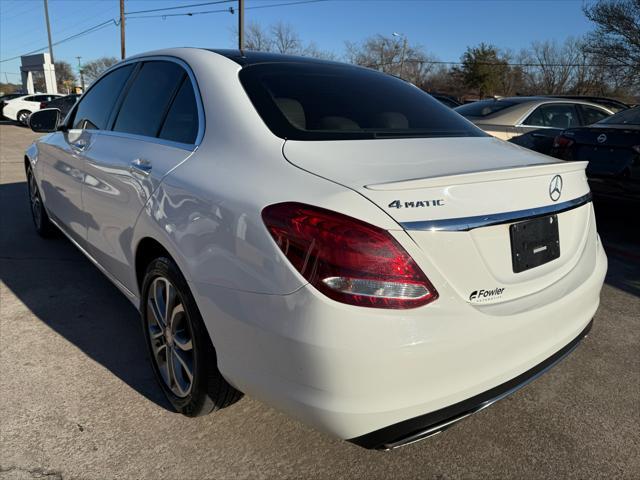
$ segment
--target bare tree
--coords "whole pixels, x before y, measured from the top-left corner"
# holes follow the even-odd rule
[[[245,48],[249,50],[267,52],[271,52],[274,48],[273,40],[269,32],[264,30],[258,23],[250,23],[247,27],[245,33]]]
[[[587,36],[585,51],[592,55],[592,59],[598,64],[604,65],[610,81],[614,84],[626,84],[634,88],[638,94],[640,90],[640,0],[599,0],[595,2],[585,4],[584,12],[588,19],[596,24],[596,30]]]
[[[56,80],[58,92],[67,94],[71,93],[72,88],[74,84],[76,78],[72,68],[68,62],[64,61],[56,61],[55,64],[55,68]]]
[[[104,71],[119,61],[116,57],[102,57],[95,60],[86,63],[82,66],[82,70],[86,81],[89,84],[96,80],[102,73]]]
[[[291,24],[280,22],[272,25],[270,30],[272,35],[273,49],[276,52],[282,54],[301,54],[303,49],[300,37]]]
[[[417,85],[423,84],[430,73],[435,70],[435,57],[429,54],[419,45],[410,45],[404,46],[404,40],[398,37],[387,37],[380,34],[366,39],[362,43],[352,42],[346,42],[346,60],[352,63],[399,76]]]
[[[529,64],[526,75],[530,85],[541,94],[562,94],[569,90],[575,63],[580,52],[575,42],[569,40],[563,45],[559,45],[555,42],[549,41],[534,42],[529,50],[524,52],[521,58],[525,63]]]

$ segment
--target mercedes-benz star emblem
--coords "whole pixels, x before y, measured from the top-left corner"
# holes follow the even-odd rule
[[[605,143],[607,140],[607,136],[606,134],[602,134],[597,137],[598,144],[599,143]]]
[[[552,178],[549,187],[549,194],[551,199],[555,202],[560,198],[562,190],[563,185],[563,181],[561,175],[557,175]]]

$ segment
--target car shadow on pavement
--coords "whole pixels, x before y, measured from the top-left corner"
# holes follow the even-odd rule
[[[8,288],[37,318],[149,400],[167,409],[172,410],[154,378],[144,342],[137,310],[128,301],[62,234],[50,239],[42,239],[35,233],[28,208],[26,182],[0,185],[0,279]],[[640,297],[640,262],[625,261],[610,253],[610,266],[607,283]],[[616,223],[608,216],[601,234],[606,245],[609,235],[626,248],[633,250],[635,243],[628,244],[620,240],[617,229],[626,228],[624,223]],[[2,315],[14,315],[19,322],[21,305],[3,305]]]
[[[164,408],[172,409],[154,378],[145,345],[137,310],[97,268],[60,233],[50,239],[41,239],[34,230],[28,205],[26,182],[0,185],[0,280],[37,318],[149,400]],[[4,295],[1,315],[14,317],[16,322],[25,317],[21,306]]]
[[[638,209],[626,202],[596,197],[594,201],[598,231],[608,257],[609,261],[606,283],[640,298],[640,222],[635,221]]]

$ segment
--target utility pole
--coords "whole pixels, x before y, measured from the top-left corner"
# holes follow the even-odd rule
[[[78,59],[78,65],[81,81],[82,94],[85,90],[84,74],[84,71],[81,65],[81,61],[80,61],[82,57],[80,56],[75,57]]]
[[[50,62],[53,64],[54,63],[54,59],[52,45],[51,32],[49,19],[48,8],[48,0],[44,0],[44,7],[46,26],[47,27],[48,41],[50,58]]]
[[[125,59],[126,55],[125,42],[125,19],[124,0],[120,0],[120,23],[121,45],[121,59]]]
[[[402,78],[404,67],[406,50],[407,48],[407,38],[405,34],[393,32],[391,36],[398,37],[402,37],[403,39],[403,45],[401,53],[401,57],[400,68],[399,77]]]
[[[404,64],[405,60],[405,56],[407,45],[407,40],[406,36],[404,36],[403,47],[401,55],[400,75],[399,73],[400,78],[404,77],[403,76]]]
[[[244,48],[244,0],[238,0],[238,47],[241,52]]]

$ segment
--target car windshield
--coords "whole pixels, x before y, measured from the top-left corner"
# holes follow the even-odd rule
[[[598,122],[599,124],[628,125],[640,125],[640,107],[636,107],[631,109],[625,110]]]
[[[403,137],[455,137],[486,136],[483,132],[460,116],[418,88],[400,79],[371,70],[357,67],[309,62],[305,63],[267,63],[254,65],[243,68],[240,73],[240,79],[247,93],[258,112],[271,131],[279,137],[296,140],[335,140]]]
[[[517,104],[511,101],[490,99],[492,100],[482,100],[460,106],[454,109],[456,112],[466,117],[485,117],[515,105]]]

